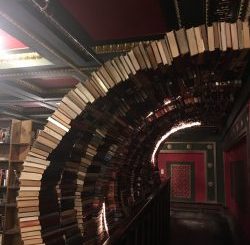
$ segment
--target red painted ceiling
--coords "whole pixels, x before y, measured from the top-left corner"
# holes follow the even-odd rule
[[[45,89],[50,88],[54,88],[52,89],[59,88],[70,88],[77,84],[78,82],[77,80],[71,77],[67,77],[63,78],[58,78],[52,79],[54,78],[48,79],[38,79],[40,78],[29,80],[31,84],[33,84]]]
[[[12,36],[10,35],[6,32],[0,29],[0,50],[5,50],[3,51],[12,50],[25,48],[29,48],[27,46]]]
[[[119,39],[125,39],[146,36],[161,34],[166,31],[166,23],[160,5],[160,0],[124,0],[126,1],[108,0],[59,0],[62,4],[90,36],[95,41],[101,41]]]

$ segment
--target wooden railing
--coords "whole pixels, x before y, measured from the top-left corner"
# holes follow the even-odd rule
[[[153,245],[151,244],[158,245],[168,244],[169,235],[170,213],[170,184],[168,180],[158,188],[153,194],[148,197],[146,202],[140,210],[132,217],[124,222],[103,244],[104,245]]]

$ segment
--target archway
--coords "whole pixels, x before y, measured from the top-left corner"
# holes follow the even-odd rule
[[[103,225],[103,205],[105,201],[108,225],[112,229],[119,220],[123,218],[131,205],[135,205],[151,192],[157,182],[151,165],[149,164],[153,146],[160,135],[180,120],[198,120],[207,125],[215,125],[221,127],[234,100],[234,96],[241,86],[240,79],[245,66],[247,51],[238,46],[236,50],[209,49],[209,41],[206,36],[201,36],[198,42],[196,36],[180,41],[175,38],[175,31],[167,34],[166,39],[151,42],[146,45],[141,44],[125,55],[108,61],[101,67],[87,80],[79,84],[64,97],[59,107],[48,120],[43,130],[36,139],[26,159],[20,179],[21,183],[18,201],[20,226],[23,240],[34,239],[34,244],[64,244],[67,239],[68,244],[76,242],[102,240],[107,234],[107,230]],[[34,222],[34,227],[26,227],[26,222]],[[182,53],[183,47],[188,48],[188,52]],[[191,27],[191,32],[196,34]]]

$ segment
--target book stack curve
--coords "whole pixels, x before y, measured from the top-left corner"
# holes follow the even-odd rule
[[[169,103],[165,104],[161,107],[156,110],[149,115],[146,119],[148,122],[152,122],[157,119],[164,116],[173,111],[177,109],[179,109],[179,107],[181,103],[180,98],[178,98],[174,101],[169,101]],[[200,97],[188,96],[183,99],[184,106],[190,106],[197,105],[201,103],[201,99]]]
[[[106,62],[85,81],[77,84],[75,88],[65,95],[57,109],[48,119],[47,123],[37,137],[24,162],[20,178],[20,190],[17,200],[18,212],[21,234],[24,245],[43,244],[64,244],[65,240],[76,230],[80,231],[80,236],[91,237],[85,232],[91,225],[91,221],[84,223],[85,211],[82,207],[90,203],[97,207],[101,207],[102,203],[94,198],[86,200],[81,196],[85,189],[91,189],[91,184],[87,185],[93,179],[98,180],[98,173],[89,173],[88,170],[92,164],[93,160],[98,154],[99,148],[106,139],[111,139],[122,146],[129,144],[129,137],[134,128],[116,116],[112,117],[108,114],[102,119],[106,121],[106,128],[102,130],[83,121],[82,125],[77,124],[77,118],[86,111],[91,111],[94,115],[99,113],[91,106],[98,103],[120,84],[131,79],[136,83],[136,75],[144,71],[149,71],[171,66],[177,61],[189,56],[199,59],[205,54],[211,52],[240,52],[239,56],[244,58],[250,46],[249,27],[247,22],[236,21],[236,23],[216,22],[211,26],[204,25],[187,29],[182,29],[166,33],[165,38],[157,41],[151,41],[147,46],[141,43],[126,54]],[[76,127],[84,130],[92,135],[81,150],[84,151],[77,164],[73,161],[66,161],[61,176],[76,175],[76,187],[70,194],[74,204],[68,209],[61,210],[59,215],[61,228],[57,234],[61,234],[61,240],[51,239],[46,239],[49,235],[53,236],[53,229],[44,235],[42,227],[43,218],[40,211],[43,194],[41,194],[43,180],[52,167],[52,156],[59,146]],[[56,183],[57,206],[69,197],[65,193],[68,185],[62,179]],[[103,212],[101,208],[96,208],[95,219],[101,222],[95,235],[100,235],[106,228],[102,224]],[[130,109],[126,103],[120,105],[119,109],[121,114],[126,114]],[[200,103],[198,97],[185,102],[187,105]],[[84,244],[94,244],[95,239],[87,238]],[[123,155],[122,150],[115,161],[119,162]],[[114,124],[118,125],[114,137],[110,132],[115,131]],[[74,238],[68,240],[67,244],[74,244]],[[150,98],[150,94],[144,95],[142,91],[142,99],[146,97]],[[118,131],[125,133],[117,137]],[[66,225],[68,230],[65,236]]]

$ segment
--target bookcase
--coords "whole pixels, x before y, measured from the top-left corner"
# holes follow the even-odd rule
[[[29,151],[32,140],[32,120],[26,120],[22,121],[14,119],[2,119],[0,122],[0,223],[0,231],[1,235],[0,240],[0,244],[4,245],[15,244],[15,245],[22,244],[20,236],[20,231],[17,214],[17,210],[16,199],[18,194],[19,186],[19,178],[23,163],[25,157]]]

